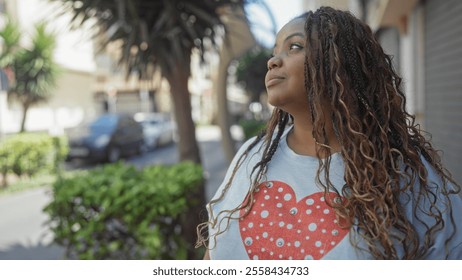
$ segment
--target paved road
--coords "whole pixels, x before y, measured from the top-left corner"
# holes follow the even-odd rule
[[[48,203],[50,196],[48,189],[42,189],[28,191],[18,194],[0,197],[0,259],[60,259],[63,254],[63,249],[55,245],[51,245],[52,236],[44,224],[48,218],[42,211],[43,207]]]
[[[17,259],[21,260],[34,259],[62,259],[64,251],[61,247],[52,244],[52,236],[45,224],[47,217],[42,211],[43,207],[50,201],[51,197],[49,189],[42,188],[11,195],[0,197],[0,259]],[[227,167],[219,140],[220,134],[217,127],[207,127],[198,129],[198,139],[200,146],[204,168],[208,177],[206,193],[208,200],[212,196],[224,177]],[[140,166],[163,163],[168,164],[174,163],[178,161],[178,155],[175,145],[171,145],[163,147],[139,157],[129,159],[128,162]],[[88,165],[84,165],[80,168],[92,168]]]

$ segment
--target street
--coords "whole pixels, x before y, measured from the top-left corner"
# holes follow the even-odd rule
[[[61,247],[52,244],[52,235],[48,230],[45,224],[47,217],[42,211],[43,207],[48,204],[51,198],[51,194],[49,188],[41,188],[10,195],[0,197],[0,237],[0,259],[6,260],[11,259],[27,260],[28,259],[62,259],[64,251]],[[220,133],[217,127],[205,127],[197,129],[197,137],[199,142],[204,169],[207,179],[206,191],[207,201],[213,195],[224,177],[227,167],[221,147],[220,140]],[[130,158],[125,161],[140,167],[153,164],[172,164],[178,161],[178,155],[175,144],[171,144],[157,149],[140,156]],[[92,168],[94,165],[85,164],[78,167],[81,168]]]

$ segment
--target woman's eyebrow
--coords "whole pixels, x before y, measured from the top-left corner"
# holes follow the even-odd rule
[[[305,37],[303,33],[297,32],[295,33],[294,33],[288,36],[284,39],[284,43],[285,42],[292,38],[293,37],[298,36],[303,38]]]
[[[283,42],[285,42],[292,38],[292,37],[296,37],[296,36],[304,38],[305,36],[304,34],[300,32],[295,32],[297,33],[293,33],[289,35],[285,38]],[[276,45],[275,43],[274,48],[276,48],[277,44]]]

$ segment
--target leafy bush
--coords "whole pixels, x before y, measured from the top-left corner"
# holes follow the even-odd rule
[[[53,138],[52,136],[53,152],[53,173],[60,175],[61,167],[61,165],[65,160],[69,152],[69,145],[67,137],[63,136],[54,136]]]
[[[248,119],[241,119],[239,123],[243,130],[244,135],[245,139],[250,139],[250,138],[259,134],[261,130],[265,129],[266,125],[266,122],[262,120]]]
[[[103,166],[99,168],[81,173],[76,176],[62,178],[53,185],[54,200],[44,209],[50,215],[50,225],[55,237],[55,242],[66,247],[67,258],[88,259],[186,259],[186,254],[185,240],[181,237],[182,230],[180,222],[194,202],[186,199],[188,193],[195,191],[203,182],[202,170],[200,166],[192,163],[182,163],[171,166],[155,165],[138,170],[131,166],[120,163]]]
[[[267,63],[271,56],[272,50],[259,46],[245,53],[242,57],[238,59],[237,63],[236,76],[237,80],[244,88],[250,96],[251,102],[259,102],[261,93],[266,91],[265,80],[265,76],[267,72]]]
[[[67,142],[65,138],[53,137],[43,133],[20,133],[7,138],[0,143],[0,171],[3,177],[3,186],[7,185],[6,179],[8,174],[14,174],[19,177],[26,176],[31,177],[42,171],[51,171],[63,160],[68,148]]]

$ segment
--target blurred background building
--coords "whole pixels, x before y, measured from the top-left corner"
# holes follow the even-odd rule
[[[382,1],[374,0],[370,1],[360,1],[365,9],[363,16],[376,33],[386,52],[394,55],[396,67],[404,78],[404,89],[407,95],[407,105],[410,112],[415,114],[417,122],[427,131],[432,134],[434,146],[443,152],[443,160],[458,182],[462,182],[462,165],[460,164],[462,135],[462,78],[462,36],[462,1],[452,0],[443,1],[431,0],[424,1],[412,0],[401,1],[395,0]]]

